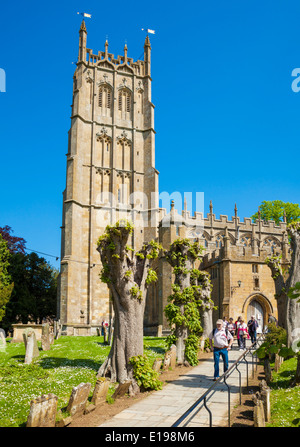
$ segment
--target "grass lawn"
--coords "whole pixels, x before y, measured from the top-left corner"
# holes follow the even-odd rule
[[[58,397],[58,410],[67,405],[73,388],[83,382],[92,383],[90,398],[96,382],[96,373],[110,351],[110,347],[103,344],[103,337],[94,336],[86,337],[73,337],[63,336],[54,342],[49,351],[40,351],[39,357],[35,359],[31,365],[24,365],[25,351],[24,343],[7,343],[6,348],[0,351],[0,427],[14,427],[25,426],[29,412],[31,400],[44,394],[53,393]],[[144,337],[145,354],[153,361],[157,357],[163,357],[166,350],[165,338],[149,337]],[[114,385],[111,385],[108,399],[114,391]]]
[[[292,358],[283,362],[278,373],[273,372],[272,384],[270,384],[271,392],[271,416],[272,420],[270,424],[267,424],[268,427],[300,427],[300,386],[289,388],[296,371],[296,358]]]

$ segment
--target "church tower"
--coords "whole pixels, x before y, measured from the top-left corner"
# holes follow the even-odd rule
[[[73,80],[73,99],[67,158],[66,188],[63,194],[63,216],[61,246],[61,265],[58,306],[58,314],[65,333],[69,335],[88,335],[95,334],[103,319],[109,319],[111,312],[109,304],[109,292],[106,284],[101,283],[99,276],[101,269],[100,256],[96,249],[97,240],[104,232],[106,225],[111,224],[122,218],[130,220],[135,226],[132,242],[133,249],[140,249],[143,243],[157,237],[158,213],[158,173],[155,167],[155,151],[154,106],[151,101],[151,45],[147,34],[144,46],[144,60],[135,61],[127,55],[127,45],[124,46],[124,55],[115,57],[108,49],[108,44],[106,40],[104,50],[95,54],[87,46],[87,32],[84,20],[79,31],[79,50],[77,66]]]

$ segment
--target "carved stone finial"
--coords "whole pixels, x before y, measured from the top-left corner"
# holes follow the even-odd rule
[[[284,209],[283,220],[286,224],[287,220],[286,215],[286,210],[285,211]]]
[[[237,217],[237,213],[238,209],[237,211],[237,206],[235,202],[235,206],[234,211],[235,217]]]
[[[86,31],[84,32],[88,31],[86,29],[85,21],[83,20],[82,20],[81,27],[80,26],[80,31]]]
[[[148,34],[147,35],[145,41],[144,47],[151,47],[150,40]]]
[[[213,212],[213,207],[211,199],[210,202],[210,207],[209,205],[210,209],[210,214],[214,213]]]

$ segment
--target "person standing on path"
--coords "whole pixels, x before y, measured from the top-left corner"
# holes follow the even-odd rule
[[[214,355],[214,382],[219,378],[219,368],[220,356],[222,357],[224,366],[224,374],[228,369],[228,352],[231,348],[233,341],[233,337],[228,330],[223,328],[223,320],[219,319],[216,323],[216,328],[210,333],[209,338],[210,346],[213,351]]]
[[[249,338],[250,338],[248,332],[247,326],[243,319],[241,319],[237,331],[237,336],[239,348],[240,351],[245,350],[246,350],[246,339]]]
[[[256,343],[257,331],[258,326],[258,322],[256,321],[255,316],[251,316],[251,318],[248,322],[247,327],[248,325],[248,330],[251,340],[251,344]]]

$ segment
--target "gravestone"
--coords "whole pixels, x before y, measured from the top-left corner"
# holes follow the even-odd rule
[[[279,356],[277,352],[275,355],[274,371],[277,372],[278,372],[283,361],[283,357]]]
[[[115,391],[112,397],[114,399],[121,397],[122,397],[127,393],[132,382],[133,381],[128,381],[121,384],[120,383],[118,387]]]
[[[98,378],[95,386],[91,402],[95,405],[97,405],[106,401],[106,398],[109,387],[110,381],[103,377],[99,377],[101,378]]]
[[[108,342],[108,329],[105,325],[103,328],[104,336],[104,343],[107,344]]]
[[[77,416],[75,417],[82,415],[84,412],[89,395],[90,390],[91,386],[91,383],[80,383],[79,385],[73,388],[69,401],[67,408],[68,413],[69,412],[72,417]]]
[[[42,395],[42,396],[32,400],[30,404],[30,412],[27,421],[26,427],[55,427],[56,416],[57,406],[58,397],[51,393],[47,395]]]
[[[265,422],[270,422],[271,418],[271,412],[270,395],[271,391],[267,384],[263,379],[260,383],[260,394],[264,409],[265,418]]]
[[[26,350],[24,363],[27,364],[31,364],[33,359],[39,356],[39,352],[37,342],[35,336],[35,332],[30,330],[23,334],[24,336],[24,341]]]
[[[159,372],[162,364],[162,359],[160,358],[156,358],[153,364],[152,368],[153,370],[158,372],[158,370]]]
[[[265,412],[263,403],[260,397],[260,393],[257,392],[253,397],[254,406],[253,415],[254,423],[254,427],[265,427]]]
[[[174,368],[176,365],[176,346],[174,345],[172,345],[170,349],[165,354],[163,366],[163,370],[167,370],[169,367]]]
[[[6,347],[6,339],[5,332],[1,327],[0,330],[0,351],[5,349]]]
[[[49,323],[44,323],[42,326],[41,347],[42,346],[42,351],[46,351],[50,350],[50,330]]]

